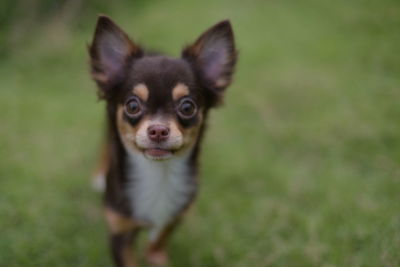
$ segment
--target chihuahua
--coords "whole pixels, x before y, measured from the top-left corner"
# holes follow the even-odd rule
[[[98,96],[106,101],[107,139],[101,163],[105,178],[104,204],[106,221],[108,226],[111,253],[116,266],[130,267],[136,265],[131,245],[136,234],[142,228],[149,228],[149,243],[146,253],[147,260],[154,265],[163,266],[167,264],[168,258],[165,246],[166,240],[196,196],[198,186],[197,171],[200,146],[209,110],[221,103],[224,91],[231,82],[237,55],[234,42],[234,35],[229,21],[225,20],[213,26],[204,33],[192,44],[185,47],[180,58],[175,58],[146,52],[107,16],[99,16],[96,27],[93,40],[89,47],[91,74],[98,86]]]

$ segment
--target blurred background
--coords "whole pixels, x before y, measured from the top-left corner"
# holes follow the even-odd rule
[[[212,113],[202,156],[201,192],[195,206],[170,242],[171,266],[400,266],[400,52],[400,4],[398,0],[364,1],[360,0],[344,1],[313,0],[301,1],[277,0],[224,1],[142,0],[125,1],[87,0],[2,0],[0,8],[0,266],[111,266],[106,243],[106,229],[102,216],[100,195],[91,190],[89,182],[103,136],[104,103],[97,100],[95,86],[88,74],[88,60],[86,45],[91,41],[98,12],[108,14],[138,42],[177,57],[182,47],[216,22],[229,17],[232,21],[240,54],[235,81],[227,92],[224,107]]]

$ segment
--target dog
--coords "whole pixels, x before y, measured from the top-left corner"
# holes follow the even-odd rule
[[[168,263],[166,244],[167,239],[193,201],[198,191],[198,161],[201,142],[210,108],[220,105],[225,90],[231,83],[237,56],[231,24],[228,20],[222,21],[207,30],[192,44],[185,47],[180,58],[175,58],[147,52],[135,42],[115,23],[107,16],[99,15],[92,43],[88,45],[92,78],[97,83],[99,98],[106,101],[107,137],[99,169],[105,174],[104,210],[109,233],[110,249],[115,266],[127,267],[136,266],[135,258],[131,247],[136,234],[140,229],[149,228],[149,243],[146,253],[147,260],[154,265],[163,266]]]

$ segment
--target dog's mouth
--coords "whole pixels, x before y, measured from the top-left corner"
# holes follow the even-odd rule
[[[168,159],[172,157],[174,153],[174,151],[172,150],[160,148],[149,148],[143,150],[145,156],[150,159],[155,160],[164,160]]]

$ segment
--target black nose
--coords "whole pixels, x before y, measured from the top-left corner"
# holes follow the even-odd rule
[[[153,125],[149,127],[148,126],[147,132],[150,139],[155,142],[161,142],[166,140],[169,136],[169,131],[170,131],[168,127],[161,125]]]

